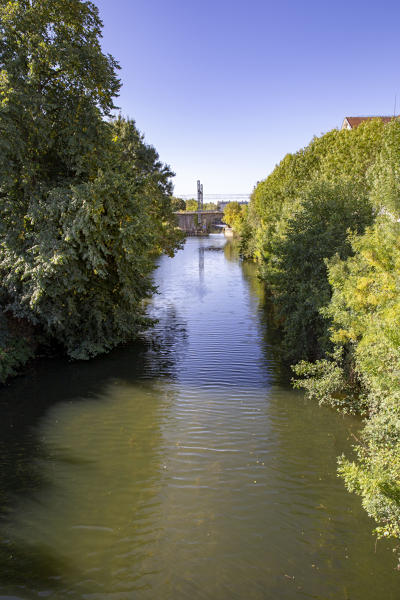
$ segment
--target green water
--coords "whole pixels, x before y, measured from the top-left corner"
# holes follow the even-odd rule
[[[160,293],[149,306],[149,313],[160,320],[144,341],[116,351],[90,363],[42,362],[2,391],[0,399],[1,422],[0,531],[0,600],[25,600],[33,598],[131,600],[141,599],[280,600],[304,599],[399,600],[400,592],[399,576],[391,546],[377,543],[371,534],[373,525],[363,511],[358,498],[349,495],[336,475],[336,457],[343,452],[349,453],[361,423],[310,403],[284,383],[278,358],[269,340],[260,287],[250,264],[242,267],[222,235],[190,239],[174,259],[162,258],[156,277]]]

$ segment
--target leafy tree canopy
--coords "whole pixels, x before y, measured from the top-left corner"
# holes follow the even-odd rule
[[[275,238],[274,249],[274,260],[268,276],[274,296],[277,316],[283,327],[283,338],[286,357],[292,362],[305,358],[312,359],[319,358],[329,347],[328,340],[327,323],[319,310],[329,302],[331,295],[325,260],[335,255],[345,258],[351,253],[351,245],[348,239],[349,231],[360,233],[372,222],[373,212],[368,198],[350,183],[330,183],[326,181],[315,181],[299,195],[299,206],[296,212],[287,220],[284,232],[280,238]]]
[[[81,358],[92,356],[136,335],[146,323],[140,302],[152,292],[150,277],[154,258],[161,251],[173,253],[179,239],[172,221],[170,169],[160,163],[156,151],[144,142],[133,121],[120,118],[108,123],[104,118],[111,114],[120,83],[116,75],[117,63],[112,57],[103,54],[100,46],[101,24],[95,4],[79,0],[32,1],[0,2],[0,193],[2,204],[0,259],[1,290],[3,309],[33,324],[64,346],[71,356]]]
[[[172,196],[171,199],[171,204],[174,211],[185,211],[186,209],[186,204],[184,199],[175,197]]]
[[[194,199],[190,199],[186,201],[186,211],[197,211],[198,209],[198,201]]]
[[[246,218],[247,212],[247,204],[241,204],[236,201],[234,201],[227,204],[224,210],[224,215],[223,219],[225,223],[231,227],[234,231],[240,235]]]

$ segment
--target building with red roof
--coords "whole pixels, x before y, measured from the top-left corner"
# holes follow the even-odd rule
[[[356,128],[363,122],[374,119],[379,119],[386,123],[394,119],[399,118],[394,116],[365,116],[361,117],[345,117],[343,121],[341,129],[347,129],[351,130]]]

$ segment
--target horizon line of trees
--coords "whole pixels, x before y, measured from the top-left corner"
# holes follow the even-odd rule
[[[173,196],[171,199],[173,210],[177,212],[180,211],[198,211],[198,201],[194,198],[192,198],[185,200],[183,198],[175,197]],[[209,203],[204,203],[204,210],[217,210],[218,208],[217,204],[212,202],[207,202]]]

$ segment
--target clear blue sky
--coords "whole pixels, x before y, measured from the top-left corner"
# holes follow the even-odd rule
[[[250,193],[257,181],[266,177],[287,152],[293,152],[307,144],[313,136],[340,126],[344,116],[393,114],[395,94],[400,113],[400,2],[323,1],[263,0],[232,1],[222,0],[95,0],[104,24],[103,48],[120,62],[123,87],[118,102],[122,113],[135,119],[147,142],[155,146],[163,160],[176,172],[175,191],[176,195],[196,193],[196,179],[201,178],[206,193]]]

